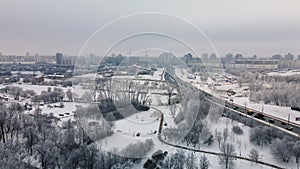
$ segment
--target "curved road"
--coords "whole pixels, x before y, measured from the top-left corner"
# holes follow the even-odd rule
[[[155,109],[157,111],[161,114],[160,122],[158,132],[158,140],[163,143],[170,146],[187,150],[191,151],[204,153],[219,156],[223,156],[224,154],[216,152],[209,151],[198,149],[188,147],[181,145],[179,145],[165,141],[161,136],[162,130],[163,125],[164,117],[163,113],[158,109],[154,107],[151,106],[151,108]],[[285,169],[279,166],[262,161],[256,161],[246,157],[238,156],[234,155],[230,155],[230,157],[231,157],[242,160],[253,162],[264,165],[270,167],[278,169]]]

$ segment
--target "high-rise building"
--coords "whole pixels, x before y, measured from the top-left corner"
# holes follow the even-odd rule
[[[243,59],[243,55],[241,54],[237,54],[235,57],[236,60],[240,60]]]
[[[233,60],[233,54],[229,53],[225,55],[226,62],[227,61],[229,61]]]
[[[33,55],[35,56],[35,63],[39,63],[40,62],[39,58],[40,59],[38,54]]]
[[[300,56],[299,54],[297,60],[300,60]]]
[[[287,60],[293,60],[293,56],[294,57],[291,53],[287,53],[289,54],[285,55],[284,59]]]
[[[183,59],[187,65],[192,59],[192,54],[190,53],[186,54],[183,56]]]
[[[272,59],[275,60],[281,60],[283,58],[282,55],[278,54],[276,54],[272,56]]]
[[[63,54],[61,53],[56,53],[56,64],[62,64],[63,62]]]
[[[180,62],[174,54],[170,52],[163,52],[158,58],[160,63],[165,64],[176,64],[180,63]]]

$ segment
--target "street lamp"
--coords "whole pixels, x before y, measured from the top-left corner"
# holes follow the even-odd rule
[[[290,112],[288,115],[288,126],[289,128],[290,118]]]

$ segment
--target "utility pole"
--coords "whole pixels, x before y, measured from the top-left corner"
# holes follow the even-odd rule
[[[290,118],[290,112],[288,115],[288,126],[289,128]]]

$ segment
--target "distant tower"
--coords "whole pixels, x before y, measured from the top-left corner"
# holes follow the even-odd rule
[[[188,64],[192,59],[192,55],[193,54],[189,53],[185,55],[184,54],[183,58],[186,64]]]
[[[30,57],[30,53],[28,52],[26,52],[26,58],[29,58]]]
[[[62,64],[63,62],[63,54],[61,53],[56,53],[56,64]]]

